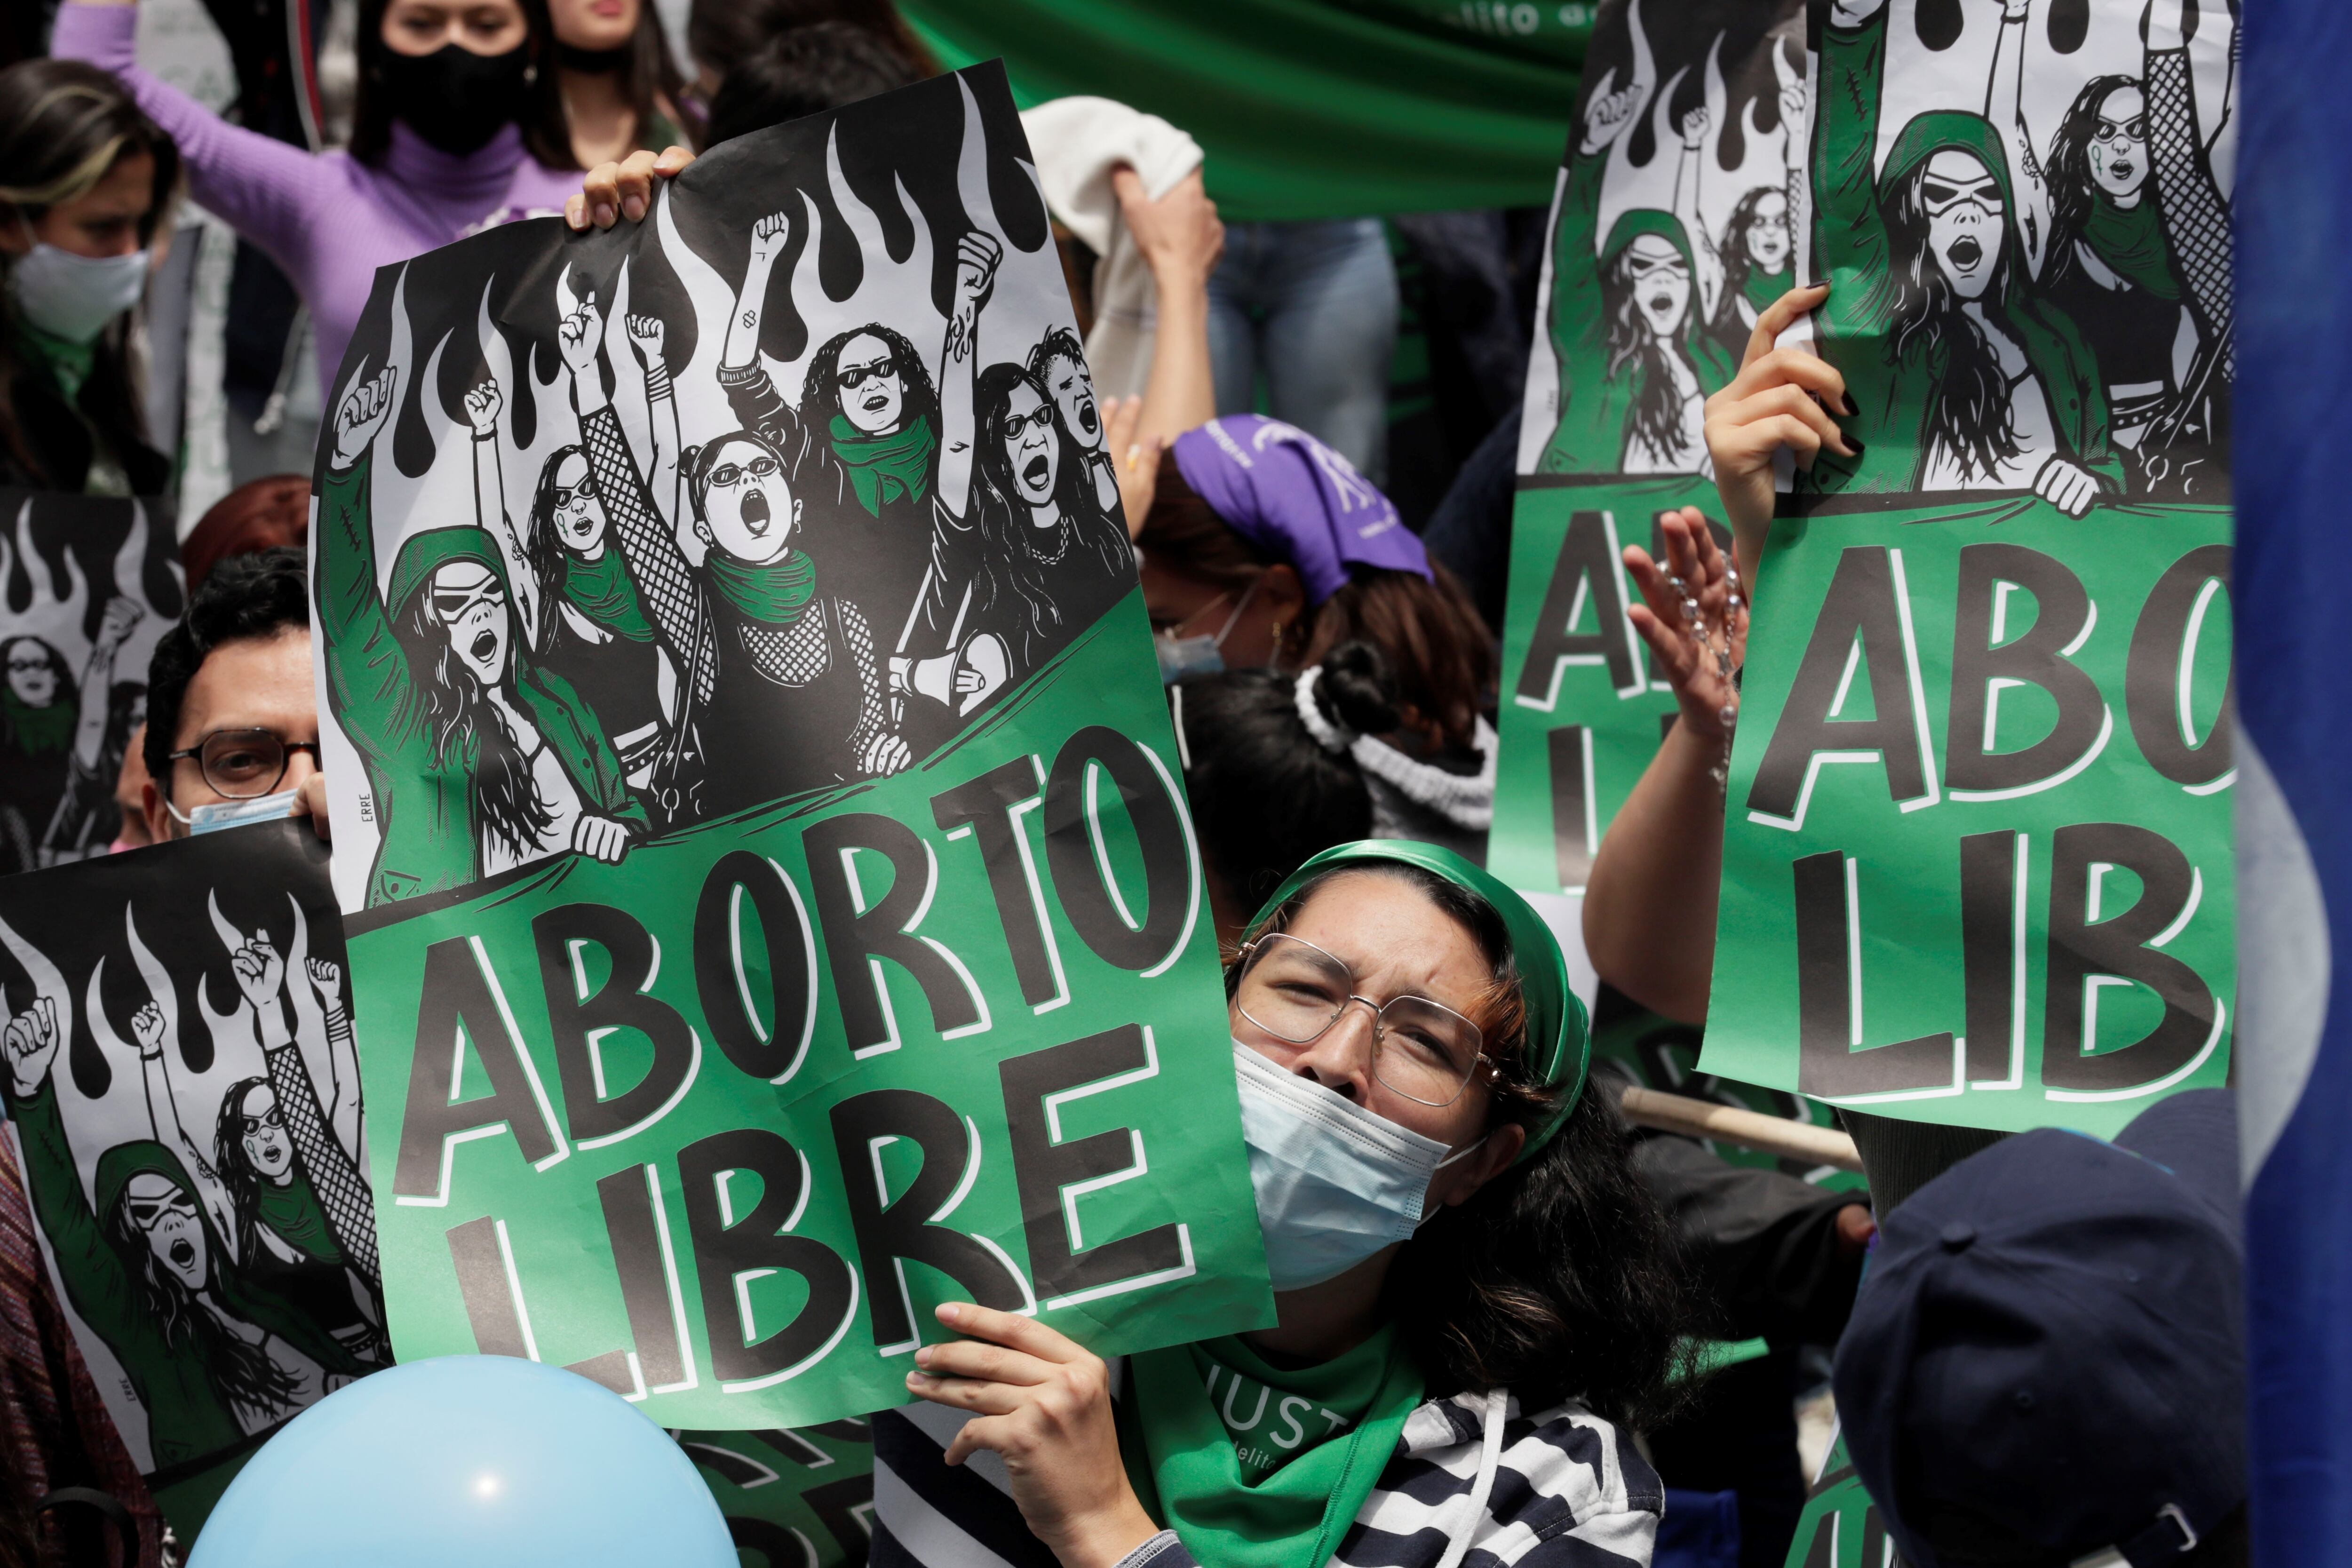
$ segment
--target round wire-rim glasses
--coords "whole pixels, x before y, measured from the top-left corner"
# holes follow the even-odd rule
[[[1360,1003],[1374,1013],[1372,1075],[1382,1086],[1413,1102],[1441,1109],[1456,1102],[1485,1059],[1482,1030],[1468,1017],[1425,996],[1403,993],[1382,1004],[1359,994],[1357,978],[1345,961],[1303,938],[1275,931],[1243,946],[1234,1002],[1243,1017],[1274,1040],[1298,1047],[1314,1042],[1336,1025],[1349,1005]]]

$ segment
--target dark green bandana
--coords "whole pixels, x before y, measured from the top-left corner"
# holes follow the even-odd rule
[[[18,751],[26,756],[40,756],[66,751],[70,745],[78,718],[77,704],[61,692],[47,707],[37,709],[24,703],[11,689],[0,688],[0,714],[5,714],[7,730]]]
[[[78,404],[79,394],[92,374],[97,339],[78,344],[42,331],[19,319],[17,325],[22,343],[48,366],[53,380],[67,404]]]
[[[633,643],[649,641],[655,633],[643,612],[636,590],[618,551],[608,545],[594,562],[565,552],[566,570],[563,586],[563,597],[592,622]]]
[[[712,586],[741,613],[751,619],[777,626],[788,626],[795,623],[813,597],[814,585],[814,566],[804,551],[793,550],[779,563],[763,565],[743,564],[715,550],[706,558],[706,570]]]
[[[1390,1327],[1333,1361],[1297,1370],[1275,1369],[1235,1337],[1130,1355],[1127,1363],[1129,1386],[1120,1406],[1122,1458],[1145,1510],[1176,1532],[1195,1560],[1224,1568],[1322,1568],[1365,1503],[1398,1443],[1406,1419],[1423,1396],[1422,1376]]]
[[[1785,265],[1780,270],[1769,274],[1751,269],[1742,285],[1741,295],[1760,313],[1793,286],[1793,271]]]
[[[283,1187],[261,1181],[257,1201],[257,1220],[305,1256],[334,1265],[345,1261],[322,1208],[309,1182],[297,1170]]]
[[[860,504],[869,514],[877,516],[883,505],[904,498],[920,503],[928,495],[931,468],[937,449],[937,439],[929,417],[919,417],[899,432],[872,437],[861,432],[844,416],[835,414],[829,424],[831,447],[847,473]]]
[[[2161,300],[2177,300],[2180,295],[2160,216],[2147,193],[2132,209],[2120,208],[2102,192],[2095,194],[2084,226],[2084,238],[2103,264],[2135,286]]]

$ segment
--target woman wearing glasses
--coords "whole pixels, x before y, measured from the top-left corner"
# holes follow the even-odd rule
[[[369,905],[448,889],[570,851],[617,863],[648,821],[592,710],[563,678],[538,667],[518,645],[505,563],[487,531],[470,525],[425,530],[402,542],[384,596],[379,597],[370,496],[372,443],[397,405],[399,367],[392,365],[356,384],[337,411],[318,513],[318,626],[327,639],[326,688],[334,714],[366,765],[373,814],[382,835],[368,881]]]
[[[1635,1175],[1613,1107],[1585,1087],[1588,1034],[1555,940],[1522,899],[1455,854],[1420,843],[1367,840],[1329,849],[1301,867],[1260,912],[1226,982],[1243,1119],[1276,1313],[1268,1329],[1130,1356],[1118,1372],[1036,1321],[960,1302],[938,1309],[953,1339],[919,1350],[908,1388],[930,1405],[876,1417],[878,1521],[904,1559],[936,1564],[972,1562],[1031,1535],[1065,1568],[1349,1564],[1451,1568],[1466,1559],[1528,1567],[1648,1563],[1664,1492],[1627,1435],[1664,1402],[1685,1317],[1664,1224]],[[984,1486],[953,1469],[985,1450]]]

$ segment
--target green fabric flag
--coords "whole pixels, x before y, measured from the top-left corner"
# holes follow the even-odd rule
[[[1234,1336],[1141,1353],[1129,1358],[1132,1414],[1124,1425],[1122,1453],[1146,1510],[1173,1530],[1198,1560],[1229,1568],[1320,1568],[1368,1498],[1423,1391],[1421,1374],[1390,1326],[1327,1363],[1295,1369],[1276,1368]]]
[[[862,433],[843,416],[835,414],[830,422],[829,436],[833,450],[846,470],[860,504],[869,514],[878,515],[883,505],[904,498],[921,502],[929,494],[930,471],[939,443],[930,419],[919,418],[901,431],[874,437]]]
[[[710,584],[730,602],[749,617],[782,627],[794,624],[814,594],[814,568],[806,552],[795,550],[780,562],[763,565],[745,565],[714,550],[707,559],[706,569]]]
[[[635,585],[617,549],[606,548],[593,561],[567,552],[563,596],[592,621],[614,634],[635,643],[651,640],[655,631],[646,619]]]
[[[1212,7],[1183,0],[915,0],[900,9],[950,68],[1002,55],[1023,106],[1074,94],[1101,95],[1162,116],[1202,143],[1208,191],[1227,220],[1307,219],[1544,203],[1551,193],[1596,5],[1486,0],[1231,0]]]

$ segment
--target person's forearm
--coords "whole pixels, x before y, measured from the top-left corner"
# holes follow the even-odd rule
[[[1155,316],[1153,355],[1135,439],[1149,452],[1215,417],[1216,408],[1208,333],[1207,275],[1172,269],[1155,272]]]
[[[1707,1012],[1722,857],[1724,793],[1710,773],[1721,757],[1720,742],[1702,739],[1678,721],[1609,827],[1589,876],[1582,917],[1587,950],[1601,978],[1645,1006],[1676,1020],[1702,1024]]]

